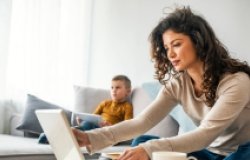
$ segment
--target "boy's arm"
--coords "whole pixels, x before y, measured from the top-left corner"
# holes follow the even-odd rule
[[[133,117],[133,108],[131,104],[129,103],[126,104],[125,113],[124,120],[132,119]]]

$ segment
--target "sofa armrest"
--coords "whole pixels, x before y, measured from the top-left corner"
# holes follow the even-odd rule
[[[10,135],[19,136],[24,136],[24,132],[16,129],[16,128],[21,122],[22,118],[22,114],[18,113],[13,113],[10,118]]]
[[[13,113],[21,113],[22,111],[22,109],[23,103],[19,101],[14,101],[10,99],[5,99],[0,101],[0,134],[10,134],[10,117],[11,117]]]

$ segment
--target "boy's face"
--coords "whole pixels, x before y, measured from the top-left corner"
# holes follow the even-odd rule
[[[131,90],[130,89],[126,87],[125,82],[118,80],[114,80],[116,81],[112,81],[111,85],[111,89],[110,91],[112,99],[113,100],[118,102],[122,102],[122,101],[126,100],[126,99],[130,93]]]

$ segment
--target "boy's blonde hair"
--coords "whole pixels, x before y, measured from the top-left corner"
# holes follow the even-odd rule
[[[119,80],[124,82],[126,87],[126,88],[131,89],[131,81],[127,76],[123,75],[117,75],[113,77],[112,80],[112,81],[116,81]]]

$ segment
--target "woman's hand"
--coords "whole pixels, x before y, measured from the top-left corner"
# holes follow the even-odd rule
[[[109,122],[105,121],[101,122],[100,122],[99,126],[100,124],[100,127],[110,126],[113,125]]]
[[[72,131],[75,136],[78,143],[80,147],[86,146],[90,145],[90,142],[87,134],[86,133],[75,128],[72,128]]]
[[[122,153],[118,159],[119,160],[150,160],[150,158],[147,153],[144,149],[144,148],[139,146],[137,147],[131,148],[126,150]]]

